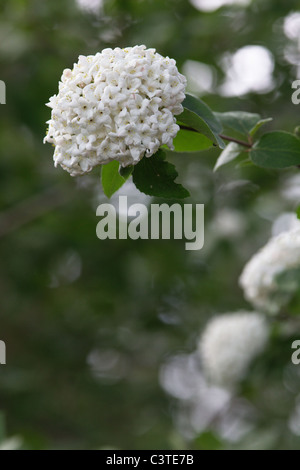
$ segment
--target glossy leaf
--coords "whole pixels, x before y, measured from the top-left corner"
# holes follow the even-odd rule
[[[119,167],[120,165],[118,161],[114,161],[102,166],[101,175],[101,179],[103,190],[105,195],[109,198],[119,189],[120,189],[129,177],[131,173],[126,177],[121,176],[119,172]]]
[[[186,97],[183,103],[184,111],[178,118],[178,122],[197,130],[203,134],[211,140],[217,145],[221,148],[225,148],[225,144],[219,135],[222,131],[222,126],[220,122],[210,109],[203,101],[196,97],[186,93]]]
[[[259,121],[258,121],[256,125],[251,129],[250,134],[253,137],[261,127],[270,122],[274,119],[272,118],[265,118],[267,119],[262,119]]]
[[[188,197],[190,193],[180,184],[174,182],[178,175],[174,165],[165,160],[166,156],[165,152],[161,148],[157,153],[149,158],[144,158],[134,167],[133,178],[133,182],[140,191],[148,195],[159,197],[180,199]]]
[[[194,152],[206,150],[212,147],[212,143],[210,139],[203,135],[197,132],[189,131],[181,129],[178,133],[173,142],[175,148],[175,152]]]
[[[126,180],[130,177],[133,171],[134,167],[135,166],[130,166],[124,167],[120,166],[119,168],[119,172],[120,176],[121,176]]]
[[[296,165],[300,165],[300,140],[294,135],[286,132],[278,131],[274,131],[263,135],[254,145],[250,152],[251,159],[256,165],[267,168],[272,168],[277,169],[284,168]]]
[[[215,165],[214,170],[215,171],[218,169],[222,166],[230,162],[239,156],[244,150],[241,146],[236,143],[232,142],[230,142],[220,155]]]
[[[258,123],[261,122],[261,115],[257,114],[250,113],[238,111],[232,111],[234,112],[216,113],[215,112],[215,116],[219,119],[222,124],[224,128],[233,130],[243,136],[248,136]]]

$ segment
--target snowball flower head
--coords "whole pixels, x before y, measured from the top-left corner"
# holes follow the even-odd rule
[[[293,270],[300,268],[300,229],[298,228],[286,231],[270,239],[268,243],[256,254],[250,260],[246,265],[240,277],[240,284],[243,289],[246,299],[250,302],[257,308],[272,313],[277,313],[283,305],[285,305],[298,287],[297,276],[293,276]]]
[[[185,97],[186,78],[178,72],[174,59],[163,57],[153,49],[148,49],[144,46],[136,46],[131,48],[121,49],[105,49],[93,56],[80,56],[78,63],[74,64],[73,70],[67,69],[63,72],[57,95],[53,96],[47,105],[53,109],[47,134],[43,142],[51,142],[55,147],[54,158],[55,166],[59,165],[73,176],[80,175],[90,171],[96,166],[115,160],[119,161],[123,167],[137,164],[144,156],[151,157],[163,143],[173,149],[173,140],[179,129],[174,116],[181,113],[183,109],[181,104]]]
[[[230,389],[243,377],[252,359],[262,351],[266,343],[268,336],[268,327],[263,316],[255,312],[241,311],[233,314],[225,314],[211,320],[208,324],[200,340],[198,348],[202,362],[204,371],[209,380],[216,385]]]

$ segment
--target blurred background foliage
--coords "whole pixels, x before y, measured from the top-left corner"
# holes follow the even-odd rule
[[[299,123],[299,110],[291,101],[291,82],[299,77],[299,18],[297,1],[148,0],[48,0],[3,0],[0,6],[0,77],[7,85],[7,104],[1,106],[0,211],[0,338],[7,344],[7,366],[0,366],[0,436],[3,447],[39,449],[85,449],[106,447],[123,449],[300,448],[300,368],[291,364],[291,341],[300,337],[299,327],[273,338],[267,351],[257,360],[235,397],[228,404],[222,391],[208,388],[201,382],[193,383],[199,365],[193,352],[205,323],[215,314],[248,307],[236,281],[246,261],[269,238],[273,221],[284,211],[293,211],[300,203],[299,179],[293,169],[279,173],[231,164],[215,174],[212,170],[219,151],[169,157],[178,168],[180,179],[191,192],[191,203],[205,203],[205,248],[197,253],[184,251],[184,241],[99,241],[96,236],[96,206],[105,200],[100,186],[99,171],[76,180],[52,165],[52,147],[42,143],[50,110],[44,105],[55,92],[63,69],[71,67],[80,54],[93,54],[107,47],[122,47],[143,44],[176,59],[179,69],[188,76],[189,90],[198,94],[216,111],[244,110],[275,118],[269,129],[293,130]],[[152,202],[134,190],[130,182],[119,194],[127,194],[132,202]],[[18,436],[12,440],[4,441],[4,426],[6,436]]]

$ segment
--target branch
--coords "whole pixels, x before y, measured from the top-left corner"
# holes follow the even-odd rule
[[[249,142],[242,141],[238,139],[235,139],[235,138],[220,134],[219,137],[225,140],[236,143],[240,145],[248,148],[252,148],[252,144],[248,143]]]
[[[235,138],[220,134],[219,137],[227,141],[236,143],[247,148],[252,148],[252,144],[249,143]],[[180,125],[180,128],[184,130],[192,131],[193,132],[200,133],[200,132],[190,127],[184,125]]]

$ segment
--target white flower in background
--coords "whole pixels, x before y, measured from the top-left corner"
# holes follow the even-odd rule
[[[23,443],[22,439],[17,436],[16,436],[9,438],[0,443],[0,451],[9,450],[19,450],[21,447]]]
[[[222,96],[241,96],[251,92],[260,93],[265,93],[272,90],[275,85],[273,76],[274,66],[274,58],[271,52],[266,47],[255,45],[248,45],[239,49],[232,54],[226,53],[222,59],[221,64],[226,74],[225,82],[220,86],[220,92]]]
[[[100,10],[103,4],[103,0],[76,0],[77,5],[79,8],[80,9],[89,13],[93,13],[95,14],[99,13]]]
[[[237,210],[229,208],[221,208],[216,214],[211,224],[212,233],[216,233],[217,237],[231,238],[236,238],[242,235],[246,228],[246,221],[243,213]]]
[[[190,1],[193,6],[201,11],[213,11],[223,6],[228,5],[235,5],[246,6],[252,1],[250,0],[190,0]]]
[[[94,56],[80,56],[78,63],[74,64],[73,70],[66,69],[59,84],[59,93],[51,98],[48,106],[52,108],[52,115],[49,123],[49,129],[44,141],[54,144],[55,148],[54,156],[55,166],[59,164],[73,176],[80,175],[91,171],[94,166],[116,160],[124,166],[137,164],[144,156],[150,157],[164,144],[173,149],[173,140],[179,129],[174,116],[181,113],[183,109],[181,104],[185,97],[186,78],[178,72],[175,60],[163,57],[153,49],[148,49],[144,46],[136,46],[128,49],[105,49]]]
[[[279,216],[275,219],[272,225],[272,237],[277,236],[282,233],[296,229],[300,229],[300,221],[297,216],[295,212],[284,212]]]
[[[179,432],[185,439],[190,440],[194,439],[209,428],[212,432],[228,442],[235,442],[239,441],[253,429],[255,414],[253,407],[245,398],[232,397],[233,390],[222,388],[207,382],[199,365],[199,355],[196,350],[193,354],[181,354],[168,358],[160,369],[159,377],[162,388],[169,394],[178,400],[177,404],[174,408],[173,413],[174,423]]]
[[[283,283],[278,280],[279,275],[287,274],[292,270],[300,268],[300,228],[292,229],[281,233],[277,236],[270,239],[268,243],[256,254],[250,260],[246,265],[240,278],[240,284],[243,289],[246,299],[250,302],[257,308],[273,313],[277,313],[280,309],[290,298],[292,294],[298,288],[298,282],[295,276],[292,276]]]
[[[290,39],[293,40],[299,40],[300,32],[300,13],[298,12],[290,12],[284,19],[283,27],[285,35]]]
[[[199,360],[197,352],[188,355],[182,354],[171,357],[163,364],[160,370],[159,378],[161,386],[166,392],[180,401],[181,405],[174,416],[180,432],[187,438],[191,439],[206,429],[214,421],[216,417],[221,417],[224,411],[228,409],[230,402],[231,395],[229,391],[207,383],[199,366]]]
[[[290,176],[284,181],[283,186],[281,190],[281,195],[286,201],[290,202],[294,205],[295,204],[299,204],[300,202],[300,174],[295,174]]]
[[[187,80],[187,86],[190,91],[199,95],[207,94],[212,92],[214,88],[215,84],[215,72],[214,68],[204,63],[197,61],[191,60],[187,60],[183,65],[183,72]],[[198,79],[201,77],[201,80]]]
[[[198,349],[200,354],[204,371],[206,375],[212,383],[230,389],[244,376],[251,361],[257,355],[263,350],[268,338],[268,327],[263,316],[254,312],[241,311],[233,314],[225,314],[211,320],[208,324],[200,340]]]

